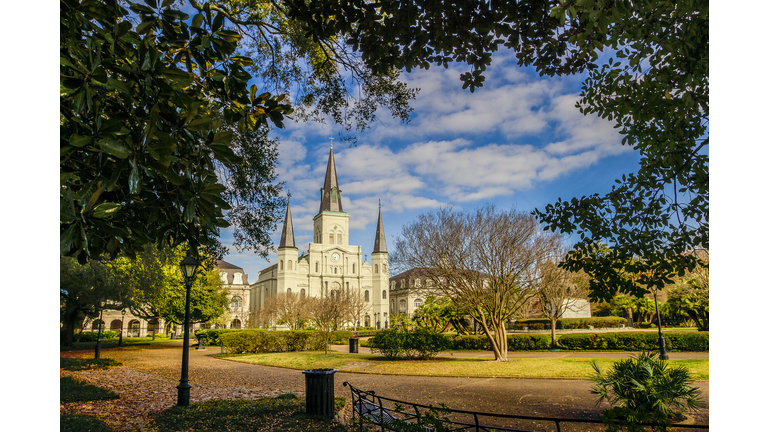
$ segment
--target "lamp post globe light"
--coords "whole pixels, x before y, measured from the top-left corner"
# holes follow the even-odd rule
[[[119,341],[118,345],[120,346],[124,345],[122,344],[123,340],[123,329],[126,312],[124,308],[122,311],[121,327],[120,330]]]
[[[188,374],[189,352],[189,334],[190,306],[191,288],[194,277],[199,264],[191,255],[191,250],[188,250],[185,259],[179,264],[184,277],[186,289],[184,333],[181,379],[177,387],[178,391],[177,405],[182,406],[188,406],[189,402],[191,385],[189,383]]]
[[[95,350],[95,359],[100,359],[101,345],[101,337],[103,325],[104,325],[103,320],[103,310],[107,301],[103,295],[99,303],[100,308],[100,312],[98,330],[96,345]]]

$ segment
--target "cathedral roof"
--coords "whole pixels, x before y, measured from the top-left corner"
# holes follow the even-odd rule
[[[292,220],[290,208],[290,203],[288,203],[283,229],[279,246],[279,248],[287,247],[291,247],[295,248],[295,241],[292,223]]]
[[[385,236],[383,226],[381,214],[381,208],[379,204],[379,210],[378,221],[374,243],[373,253],[385,253],[387,252]]]
[[[341,197],[341,191],[338,186],[338,183],[332,146],[329,155],[326,173],[325,180],[322,190],[320,209],[319,212],[328,211],[343,212]]]

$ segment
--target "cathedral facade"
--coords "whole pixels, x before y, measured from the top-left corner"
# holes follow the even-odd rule
[[[388,328],[390,318],[388,297],[389,275],[388,256],[380,208],[374,244],[370,262],[364,259],[362,247],[349,244],[349,214],[343,211],[342,192],[338,184],[332,146],[329,155],[324,184],[321,191],[319,212],[314,218],[314,236],[307,252],[299,256],[299,251],[295,244],[290,206],[288,205],[275,264],[259,272],[258,280],[251,285],[250,312],[255,313],[264,308],[269,299],[283,293],[291,293],[314,297],[326,297],[342,291],[359,292],[370,306],[369,311],[359,325]]]

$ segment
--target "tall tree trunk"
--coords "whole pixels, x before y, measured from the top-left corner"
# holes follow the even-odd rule
[[[551,336],[552,340],[551,345],[553,348],[558,346],[557,345],[556,330],[556,326],[557,318],[550,318],[551,328]]]

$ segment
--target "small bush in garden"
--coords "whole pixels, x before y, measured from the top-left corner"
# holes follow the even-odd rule
[[[351,337],[353,337],[353,333],[350,331],[341,330],[337,330],[332,332],[332,342],[335,343],[340,343],[344,341],[344,340],[348,340]]]
[[[612,407],[600,414],[609,431],[623,430],[622,426],[631,431],[642,431],[646,430],[638,423],[657,423],[660,428],[653,430],[666,430],[674,417],[687,409],[696,410],[703,406],[700,396],[700,390],[694,387],[689,371],[683,366],[671,367],[667,361],[658,359],[655,353],[643,352],[636,357],[616,362],[606,374],[596,362],[591,363],[596,373],[591,377],[595,385],[590,392],[599,396],[598,402],[607,401]]]
[[[417,328],[411,331],[403,330],[399,328],[394,328],[380,331],[368,342],[373,352],[379,352],[388,358],[394,358],[403,357],[410,360],[417,359],[421,360],[432,359],[440,352],[450,349],[452,345],[451,340],[442,334],[430,332],[421,328]]]
[[[551,336],[547,335],[519,335],[511,336],[511,335],[507,337],[508,343],[508,350],[513,351],[526,351],[547,350],[551,344]]]
[[[393,328],[380,331],[368,341],[372,352],[378,352],[390,359],[396,358],[404,352],[405,336],[403,332],[394,328]]]
[[[80,342],[93,342],[97,341],[98,335],[98,331],[90,331],[88,332],[82,332],[75,335],[75,339]],[[117,337],[117,331],[104,331],[104,329],[101,333],[101,339],[104,340],[113,338]]]

